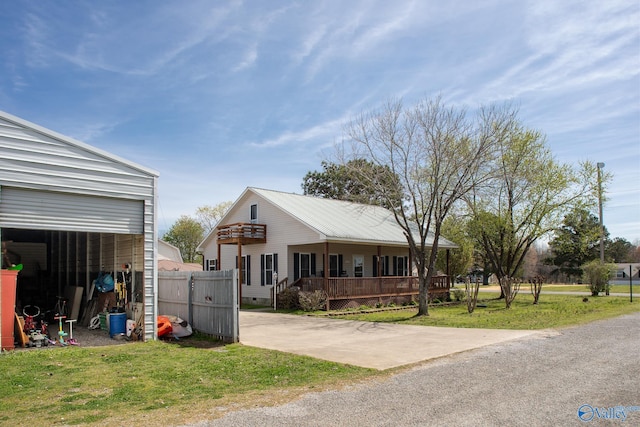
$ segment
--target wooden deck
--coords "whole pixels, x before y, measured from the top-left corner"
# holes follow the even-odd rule
[[[413,276],[386,276],[380,277],[355,278],[351,277],[330,277],[325,284],[324,278],[315,277],[311,278],[302,278],[290,285],[298,287],[301,291],[312,292],[316,290],[324,290],[327,294],[330,308],[333,309],[354,306],[393,302],[398,304],[417,299],[419,292],[418,278]],[[448,276],[433,276],[429,292],[430,301],[437,299],[445,299],[449,297],[450,285]],[[277,289],[278,293],[283,289]]]

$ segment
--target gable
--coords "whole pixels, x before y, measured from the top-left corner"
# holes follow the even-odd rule
[[[2,173],[0,180],[0,186],[16,187],[50,191],[67,192],[123,198],[147,199],[153,196],[154,183],[157,173],[80,142],[61,135],[0,111],[0,169]]]

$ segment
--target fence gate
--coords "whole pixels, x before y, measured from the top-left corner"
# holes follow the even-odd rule
[[[180,271],[158,271],[158,313],[162,315],[173,315],[187,320],[194,330],[217,337],[226,342],[239,342],[238,272],[235,270],[190,272]]]

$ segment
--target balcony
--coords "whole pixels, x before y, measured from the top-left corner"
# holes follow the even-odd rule
[[[266,224],[240,223],[234,223],[221,226],[218,228],[217,239],[219,244],[238,244],[243,245],[248,244],[267,243],[267,228]]]

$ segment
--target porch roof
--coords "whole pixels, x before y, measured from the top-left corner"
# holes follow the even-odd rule
[[[366,205],[350,202],[256,188],[251,187],[246,191],[252,191],[265,199],[302,223],[319,233],[322,240],[337,242],[349,242],[365,244],[378,244],[406,246],[407,241],[403,231],[395,220],[392,212],[379,206]],[[439,240],[439,247],[443,249],[452,248],[457,248],[456,244],[442,237]],[[433,234],[431,232],[426,245],[431,246],[433,242]]]

